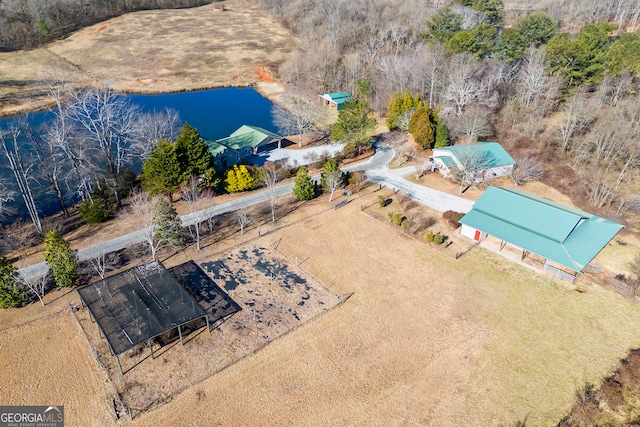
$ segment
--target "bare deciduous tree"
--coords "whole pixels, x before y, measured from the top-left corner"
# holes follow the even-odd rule
[[[443,94],[444,98],[449,104],[448,110],[452,110],[456,116],[460,116],[464,108],[470,103],[476,100],[483,90],[480,80],[478,79],[478,75],[480,68],[480,64],[474,57],[466,53],[453,56],[455,57],[449,62],[450,70],[449,79]]]
[[[478,140],[479,137],[483,137],[490,136],[493,131],[489,121],[490,114],[488,110],[478,106],[465,109],[459,117],[453,119],[453,123],[452,130],[455,137],[464,139],[464,142],[468,143],[472,143]]]
[[[176,110],[169,108],[165,108],[164,110],[156,111],[149,113],[141,113],[138,117],[133,130],[134,138],[133,149],[142,159],[146,159],[149,155],[156,147],[157,143],[161,140],[173,141],[177,136],[180,129],[180,119],[179,114]]]
[[[121,206],[119,191],[119,180],[123,167],[133,154],[133,143],[135,139],[138,108],[119,95],[107,85],[85,91],[76,96],[72,108],[72,116],[84,131],[87,138],[101,153],[106,164],[108,173],[107,180],[115,197],[118,206]]]
[[[103,250],[95,256],[88,259],[88,261],[92,268],[95,273],[103,280],[109,272],[115,270],[120,261],[120,255],[116,252],[107,252]]]
[[[414,166],[416,173],[416,179],[420,179],[423,176],[429,171],[433,169],[433,164],[429,159],[419,158],[415,160]]]
[[[367,179],[366,174],[364,171],[355,171],[350,174],[350,182],[353,186],[354,192],[359,192],[362,188]]]
[[[461,151],[457,158],[461,164],[461,168],[454,168],[452,176],[454,180],[460,183],[460,194],[464,193],[465,186],[470,187],[484,182],[486,177],[485,171],[492,166],[494,160],[493,156],[487,151],[475,148],[473,144],[467,144],[463,146],[467,149]]]
[[[235,211],[235,215],[237,220],[240,227],[240,231],[241,235],[243,235],[245,231],[245,227],[250,223],[252,219],[252,215],[250,210],[248,209],[250,208],[242,208]]]
[[[516,185],[521,185],[527,182],[543,179],[545,172],[543,164],[530,154],[526,153],[517,158],[511,174],[512,179]]]
[[[20,193],[23,199],[31,220],[39,233],[43,233],[42,223],[38,211],[31,183],[34,177],[33,163],[27,165],[20,149],[20,136],[22,131],[18,123],[12,123],[8,129],[0,129],[0,144],[3,152],[9,163],[9,167],[13,173]]]
[[[286,133],[291,134],[298,135],[298,146],[302,148],[303,138],[304,134],[316,130],[316,123],[323,117],[323,112],[318,104],[313,102],[306,97],[302,96],[292,96],[287,99],[283,109],[277,106],[273,106],[272,113],[275,124]]]
[[[48,272],[46,274],[37,278],[23,281],[24,285],[28,290],[31,293],[37,297],[43,307],[45,306],[44,300],[43,300],[48,282],[50,276]]]
[[[157,195],[151,197],[145,192],[138,191],[130,198],[128,206],[121,214],[124,220],[133,226],[141,236],[155,262],[158,250],[166,246],[172,246],[176,239],[176,235],[170,232],[173,230],[162,230],[166,226],[165,219],[160,210],[162,204],[166,203],[161,196]]]
[[[563,151],[569,151],[574,137],[586,129],[589,124],[595,119],[595,112],[591,107],[591,103],[587,101],[586,94],[582,91],[577,91],[569,99],[561,113],[558,123],[558,128],[557,139]]]
[[[278,196],[276,191],[276,187],[280,179],[279,172],[276,165],[272,163],[266,163],[262,170],[262,180],[267,190],[269,200],[269,204],[271,212],[272,221],[274,224],[276,219],[275,216]]]
[[[342,186],[343,182],[343,175],[341,170],[337,169],[329,172],[325,178],[325,184],[329,190],[330,193],[329,204],[332,200],[332,198],[336,190]]]
[[[187,203],[190,214],[194,215],[198,211],[202,208],[202,199],[201,192],[199,188],[199,180],[196,175],[192,175],[186,184],[182,186],[181,193],[182,191],[182,197]],[[200,229],[201,223],[196,219],[195,223],[188,228],[193,237],[196,242],[197,250],[201,251],[201,236]]]
[[[640,288],[640,252],[636,252],[632,259],[627,263],[627,267],[634,277],[631,280],[631,291],[634,296],[638,295]]]

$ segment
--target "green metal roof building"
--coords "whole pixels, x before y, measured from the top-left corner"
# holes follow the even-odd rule
[[[472,169],[476,169],[481,175],[484,170],[483,177],[502,176],[510,174],[515,161],[503,147],[498,142],[478,142],[470,144],[463,144],[433,149],[433,153],[432,157],[435,167],[438,168],[445,177],[449,176],[451,168],[457,168],[461,170]]]
[[[353,99],[350,93],[346,91],[341,92],[336,92],[320,95],[325,101],[325,105],[332,105],[336,107],[338,111],[342,109],[345,103],[350,100]]]
[[[614,222],[516,189],[489,187],[475,203],[471,211],[460,219],[463,235],[478,241],[489,235],[545,258],[545,269],[553,269],[548,267],[550,261],[575,272],[581,272],[624,226]]]
[[[277,143],[277,148],[281,147],[282,137],[276,134],[259,127],[247,125],[243,125],[235,131],[228,137],[212,141],[205,141],[216,162],[225,168],[238,163],[243,159],[248,156],[257,154],[259,148],[270,144]]]

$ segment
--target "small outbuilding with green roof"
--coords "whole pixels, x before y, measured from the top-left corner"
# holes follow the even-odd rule
[[[523,259],[528,251],[545,259],[545,270],[558,273],[567,269],[575,274],[581,272],[624,226],[614,222],[565,205],[512,188],[489,187],[475,203],[472,210],[459,220],[462,225],[461,234],[476,241],[481,241],[489,235],[523,249]]]
[[[338,111],[342,109],[345,103],[350,100],[353,99],[350,93],[346,91],[340,92],[335,92],[319,95],[324,101],[325,105],[334,106]]]

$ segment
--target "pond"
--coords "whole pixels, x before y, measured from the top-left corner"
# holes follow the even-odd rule
[[[272,111],[273,104],[270,100],[265,98],[252,88],[243,88],[232,87],[217,89],[148,95],[136,94],[123,95],[144,111],[162,110],[167,107],[178,111],[182,123],[187,122],[198,130],[205,139],[218,139],[228,136],[239,127],[245,124],[261,127],[272,132],[279,133],[273,122]],[[59,211],[59,206],[55,197],[44,189],[36,189],[37,196],[36,201],[41,215],[50,215]],[[14,201],[9,205],[15,217],[28,218],[22,197],[17,193]],[[9,168],[6,157],[2,154],[0,158],[0,177],[4,178],[15,188],[15,181]],[[51,116],[51,112],[41,112],[28,115],[28,121],[34,127],[45,121]],[[17,117],[11,117],[0,120],[0,128],[5,126]],[[42,186],[46,187],[43,181]]]

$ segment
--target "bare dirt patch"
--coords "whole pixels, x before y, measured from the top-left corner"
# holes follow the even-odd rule
[[[268,344],[272,341],[338,304],[341,299],[324,288],[275,252],[260,245],[248,245],[219,255],[203,258],[200,262],[201,267],[210,273],[217,285],[232,298],[241,310],[219,320],[212,331],[208,333],[203,321],[186,328],[184,346],[180,345],[177,332],[153,343],[155,359],[151,357],[148,347],[144,344],[121,355],[120,360],[125,374],[121,374],[116,360],[110,353],[105,340],[100,339],[96,325],[91,323],[86,309],[81,309],[77,314],[80,321],[99,357],[112,379],[123,402],[135,416],[146,409],[157,406],[171,399],[173,395],[197,383]]]
[[[114,89],[127,92],[154,93],[231,86],[250,86],[276,72],[279,65],[293,49],[296,41],[281,25],[254,4],[246,0],[226,0],[224,13],[213,13],[210,5],[188,9],[142,11],[128,14],[79,30],[63,40],[52,43],[42,49],[0,53],[0,114],[13,114],[22,110],[31,110],[42,107],[45,100],[41,92],[43,79],[64,76],[82,87],[108,81]]]

